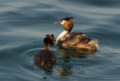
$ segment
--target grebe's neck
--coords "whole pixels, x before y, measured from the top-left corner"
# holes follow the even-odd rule
[[[69,33],[70,32],[65,30],[61,33],[60,33],[56,40],[56,44],[60,44],[58,43],[63,41],[60,40],[67,35]]]
[[[46,50],[51,51],[49,47],[49,44],[45,44],[44,46],[44,50]]]

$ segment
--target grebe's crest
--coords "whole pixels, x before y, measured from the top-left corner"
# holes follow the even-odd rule
[[[74,18],[72,17],[69,17],[65,18],[61,19],[61,20],[60,24],[64,25],[70,21],[70,20]]]
[[[68,21],[75,18],[71,17],[67,17],[62,19],[61,18],[61,22],[63,20],[67,20]]]
[[[49,45],[54,46],[54,35],[52,33],[51,35],[47,34],[46,37],[45,39],[44,37],[44,44],[51,44]]]

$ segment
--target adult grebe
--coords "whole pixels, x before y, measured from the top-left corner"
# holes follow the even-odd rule
[[[49,47],[49,45],[54,46],[54,36],[52,35],[46,35],[46,37],[44,39],[44,49],[39,51],[36,55],[34,59],[35,62],[39,64],[44,66],[45,65],[46,66],[54,64],[56,61],[56,57],[55,56],[51,51]]]
[[[79,48],[91,50],[96,50],[98,46],[98,41],[96,40],[92,40],[86,35],[82,32],[74,32],[70,33],[73,27],[73,22],[72,21],[73,17],[69,17],[61,19],[61,21],[57,22],[54,23],[56,24],[60,24],[64,25],[64,31],[58,36],[56,40],[56,44],[60,45],[64,47],[68,47]]]

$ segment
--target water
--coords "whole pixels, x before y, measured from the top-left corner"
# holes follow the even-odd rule
[[[120,81],[120,49],[120,42],[119,44],[120,38],[120,27],[119,29],[120,23],[120,0],[0,0],[0,56],[0,80],[3,81],[62,81],[116,81]],[[41,69],[42,68],[36,69],[37,66],[35,65],[33,60],[35,55],[39,50],[43,49],[43,39],[46,34],[54,34],[56,38],[63,30],[63,26],[52,24],[56,21],[59,21],[60,19],[66,17],[68,17],[73,15],[74,19],[73,21],[75,25],[72,31],[80,31],[85,33],[93,39],[97,39],[99,42],[99,49],[96,53],[92,54],[81,54],[72,52],[72,53],[67,50],[60,50],[57,46],[51,47],[52,52],[54,53],[57,59],[57,63],[51,68],[46,68],[49,70]]]

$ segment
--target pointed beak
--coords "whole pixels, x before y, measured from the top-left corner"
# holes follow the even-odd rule
[[[60,21],[58,22],[54,22],[54,24],[60,24],[62,22]]]

